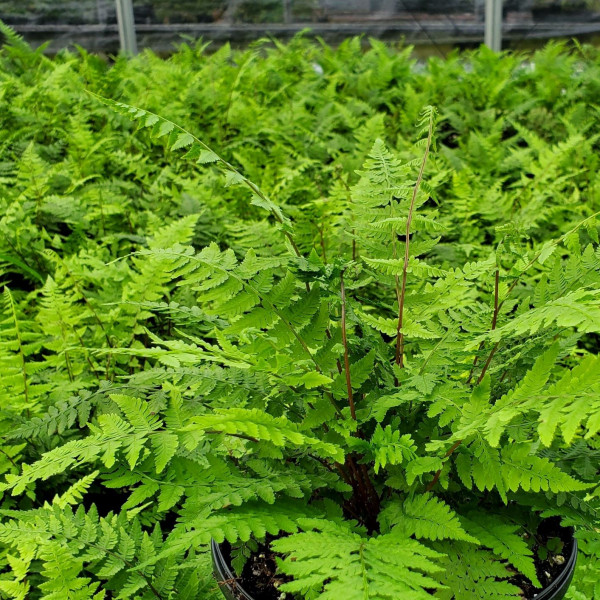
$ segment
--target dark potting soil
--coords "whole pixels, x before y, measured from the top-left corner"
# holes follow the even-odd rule
[[[561,574],[567,563],[573,549],[573,539],[567,529],[561,527],[559,518],[555,517],[542,521],[535,535],[533,548],[536,572],[543,589],[547,587]],[[536,594],[540,593],[540,588],[535,588],[528,579],[519,574],[509,580],[522,589],[527,600],[533,600]],[[562,542],[562,548],[557,551],[548,553],[547,558],[541,558],[538,552],[548,546],[549,540],[558,539]]]
[[[255,600],[278,600],[287,597],[277,588],[282,584],[292,579],[277,572],[276,558],[281,556],[270,549],[270,543],[273,538],[268,538],[265,544],[260,544],[257,551],[252,554],[246,562],[241,575],[237,580],[238,584]],[[223,548],[223,553],[227,561],[230,562],[230,552],[228,548]]]
[[[560,518],[551,518],[543,521],[536,531],[533,548],[535,565],[538,578],[544,589],[548,586],[558,577],[565,567],[573,548],[573,540],[567,529],[560,527]],[[241,575],[237,581],[246,592],[255,600],[280,600],[289,596],[284,596],[278,587],[291,579],[277,572],[276,558],[281,556],[271,550],[270,543],[273,538],[270,538],[253,553],[247,561]],[[523,599],[532,600],[541,592],[524,575],[518,574],[511,577],[509,581],[523,590]],[[547,547],[549,541],[558,538],[562,543],[562,547],[559,552],[549,553],[547,558],[543,559],[539,556],[540,549]],[[230,563],[230,555],[229,548],[223,548],[226,560]]]

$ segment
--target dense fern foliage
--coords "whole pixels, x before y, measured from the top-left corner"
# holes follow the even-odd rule
[[[522,597],[517,572],[538,588],[546,584],[535,567],[534,551],[560,556],[561,547],[537,547],[535,529],[541,518],[555,516],[575,528],[582,554],[569,598],[587,600],[600,595],[600,477],[600,281],[598,143],[600,56],[594,49],[551,45],[530,57],[479,51],[417,65],[409,50],[392,49],[372,39],[366,51],[355,38],[334,49],[297,39],[286,45],[264,40],[243,51],[184,45],[166,61],[150,53],[108,64],[82,50],[48,59],[3,27],[7,42],[0,55],[0,283],[0,425],[1,445],[0,599],[218,599],[207,550],[211,539],[231,542],[238,565],[269,534],[287,581],[281,589],[294,599],[506,599]]]

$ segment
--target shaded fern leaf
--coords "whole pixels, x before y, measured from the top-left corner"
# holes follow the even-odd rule
[[[440,539],[453,539],[478,544],[478,540],[464,530],[455,512],[440,499],[430,494],[421,494],[406,499],[402,504],[395,502],[388,505],[380,515],[380,522],[388,529],[398,529],[408,536],[414,535],[417,539],[428,539],[434,541]]]
[[[525,540],[518,534],[520,527],[507,521],[496,515],[490,514],[470,513],[468,518],[462,517],[462,522],[465,529],[477,538],[483,546],[490,548],[496,555],[508,561],[531,580],[536,586],[541,587],[536,572],[532,551],[528,546]]]

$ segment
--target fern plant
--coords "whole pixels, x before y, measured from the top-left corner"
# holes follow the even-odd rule
[[[1,54],[0,280],[5,287],[0,313],[0,468],[3,475],[0,522],[0,598],[219,598],[219,586],[210,579],[209,542],[229,543],[237,576],[266,543],[279,558],[277,580],[288,598],[520,598],[547,584],[539,557],[560,560],[560,541],[541,545],[535,528],[548,516],[574,527],[582,554],[570,598],[594,598],[599,577],[598,306],[600,263],[597,220],[597,51],[551,45],[534,55],[535,71],[514,55],[497,56],[484,49],[416,66],[410,55],[373,40],[366,51],[355,38],[332,50],[298,38],[286,45],[263,40],[247,50],[184,45],[166,61],[150,53],[109,65],[82,50],[48,59],[11,33]]]
[[[18,496],[65,472],[95,470],[39,509],[9,512],[3,541],[18,554],[18,567],[2,589],[24,599],[31,585],[24,580],[31,564],[44,562],[42,592],[96,598],[97,583],[78,575],[80,567],[97,575],[122,598],[142,590],[142,597],[180,597],[190,582],[176,573],[188,573],[209,540],[234,544],[265,543],[282,556],[277,568],[290,579],[279,588],[297,598],[444,598],[522,598],[517,572],[537,589],[545,585],[524,534],[535,535],[536,522],[530,515],[557,516],[585,531],[595,529],[598,500],[597,474],[573,469],[563,457],[576,444],[591,444],[600,430],[597,399],[600,386],[600,362],[581,343],[600,329],[598,248],[581,245],[583,233],[596,227],[592,215],[556,239],[525,249],[511,232],[483,259],[456,267],[436,261],[434,250],[446,228],[430,202],[449,173],[437,164],[433,153],[437,113],[431,106],[422,113],[411,159],[403,162],[379,139],[374,142],[356,183],[341,202],[339,216],[326,259],[297,241],[293,221],[259,187],[190,132],[154,113],[103,99],[113,110],[133,118],[171,151],[185,150],[185,158],[204,165],[215,163],[225,175],[225,185],[246,187],[250,203],[264,210],[284,239],[285,253],[264,257],[250,249],[240,256],[213,243],[198,251],[185,243],[191,219],[132,256],[145,293],[137,294],[134,276],[124,310],[133,335],[147,332],[147,343],[105,347],[100,355],[135,358],[148,364],[116,393],[108,391],[106,407],[89,423],[89,435],[59,445],[17,473],[7,473],[3,491]],[[185,291],[184,314],[165,336],[141,325],[159,308],[151,285]],[[69,509],[98,476],[109,489],[125,489],[119,518]],[[78,325],[56,300],[47,302],[48,319],[55,325],[65,365],[77,341]],[[173,510],[178,518],[166,536],[139,531]],[[73,563],[72,577],[52,578],[53,568]],[[118,521],[124,518],[140,519],[131,531]],[[49,279],[44,294],[51,299],[55,284]],[[455,562],[470,566],[456,572]]]

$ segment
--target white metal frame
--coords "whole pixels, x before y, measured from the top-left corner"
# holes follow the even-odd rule
[[[132,0],[116,0],[117,16],[121,50],[124,53],[132,55],[137,54],[137,44]],[[493,50],[497,52],[501,51],[502,41],[502,4],[503,0],[485,0],[485,30],[484,43]],[[290,0],[283,0],[285,22],[291,21],[291,9]]]
[[[485,36],[484,40],[486,45],[494,51],[498,52],[501,50],[502,42],[502,0],[485,0]]]
[[[116,0],[117,16],[121,50],[124,53],[132,55],[137,54],[137,46],[133,8],[132,4],[132,0]]]

